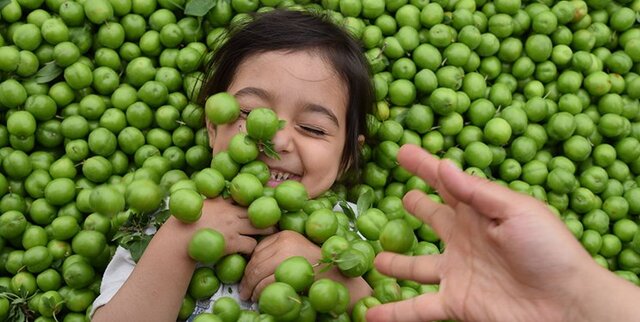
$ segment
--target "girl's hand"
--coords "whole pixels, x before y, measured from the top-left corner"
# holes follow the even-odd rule
[[[313,265],[319,262],[322,257],[320,248],[306,238],[302,235],[296,232],[285,230],[270,236],[261,241],[255,249],[253,256],[246,266],[245,273],[240,285],[240,295],[242,299],[250,299],[255,302],[264,288],[271,283],[275,282],[274,272],[278,265],[285,260],[293,256],[303,256]],[[344,277],[336,267],[320,274],[317,271],[321,270],[324,266],[320,265],[316,269],[316,279],[323,278],[329,278],[342,283],[349,289],[351,298],[351,305],[361,298],[371,294],[371,289],[363,278],[350,278]]]
[[[375,264],[381,273],[425,283],[440,283],[439,292],[421,295],[412,299],[371,308],[367,314],[367,321],[423,321],[451,319],[477,321],[554,321],[571,320],[570,311],[581,300],[576,299],[585,294],[584,283],[602,271],[562,223],[542,202],[486,180],[467,175],[449,162],[438,160],[420,148],[406,145],[401,148],[397,158],[402,166],[424,179],[439,192],[447,205],[436,203],[419,191],[411,191],[403,199],[406,209],[433,227],[446,245],[444,254],[412,257],[388,253],[378,254]]]
[[[232,204],[231,199],[227,200],[219,197],[214,199],[207,199],[204,201],[202,218],[195,223],[200,228],[212,228],[224,235],[225,241],[225,255],[235,253],[252,254],[258,242],[250,235],[270,235],[277,231],[274,227],[263,229],[258,229],[252,226],[248,218],[246,208]]]
[[[260,241],[246,267],[244,276],[240,284],[240,297],[245,300],[257,301],[259,295],[264,287],[276,281],[274,274],[278,265],[289,257],[298,256],[303,256],[313,265],[319,261],[321,257],[320,249],[314,244],[303,236],[293,231],[285,230],[267,237]]]

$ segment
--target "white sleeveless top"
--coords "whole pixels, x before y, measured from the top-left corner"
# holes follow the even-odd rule
[[[118,245],[116,252],[109,263],[103,275],[100,288],[100,294],[94,301],[91,309],[90,316],[95,313],[96,309],[108,303],[114,297],[117,292],[124,284],[133,271],[136,264],[131,255],[130,251]],[[208,299],[200,300],[196,302],[196,306],[193,312],[187,321],[190,322],[199,314],[207,312],[212,312],[213,303],[219,298],[224,297],[230,297],[235,299],[239,304],[242,309],[257,310],[257,303],[249,301],[240,300],[238,288],[239,284],[221,284],[217,291]],[[349,202],[348,205],[357,217],[357,208],[355,204]],[[149,227],[145,232],[151,235],[156,233],[155,227]],[[343,211],[340,206],[336,205],[333,211]]]

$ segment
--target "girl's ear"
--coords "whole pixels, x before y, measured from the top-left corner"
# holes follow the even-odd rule
[[[359,135],[358,136],[358,141],[359,147],[363,148],[365,141],[365,136],[361,134]]]
[[[215,125],[211,122],[205,116],[205,121],[208,135],[209,139],[209,144],[211,149],[213,150],[215,141],[216,131]]]

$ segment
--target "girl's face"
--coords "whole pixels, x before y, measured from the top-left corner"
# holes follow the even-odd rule
[[[249,57],[239,66],[232,82],[227,91],[235,96],[241,107],[242,115],[235,123],[216,126],[215,130],[209,125],[210,144],[214,152],[225,150],[232,137],[239,132],[245,132],[245,118],[250,110],[259,107],[268,107],[274,110],[280,119],[286,121],[285,127],[277,132],[273,140],[275,150],[280,154],[280,160],[268,158],[262,153],[259,158],[267,164],[271,170],[270,186],[275,186],[287,179],[299,181],[305,186],[311,198],[317,197],[332,186],[340,172],[339,166],[345,143],[348,94],[345,84],[333,68],[318,55],[310,51],[286,52],[277,51],[264,53]]]

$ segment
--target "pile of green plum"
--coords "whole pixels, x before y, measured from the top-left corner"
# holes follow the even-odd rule
[[[465,170],[546,202],[599,264],[640,286],[640,76],[640,0],[319,0],[1,0],[0,9],[0,321],[86,321],[104,271],[119,244],[139,258],[151,237],[144,228],[161,224],[171,212],[186,223],[199,219],[204,198],[225,197],[246,208],[254,226],[297,231],[322,247],[323,260],[316,264],[294,256],[281,264],[275,274],[277,282],[265,288],[258,302],[261,314],[243,310],[229,297],[215,302],[212,314],[203,314],[197,321],[363,321],[367,307],[437,291],[438,285],[425,285],[383,276],[372,267],[375,254],[383,250],[413,255],[438,254],[445,246],[431,228],[405,211],[401,199],[408,190],[418,189],[440,202],[436,191],[397,164],[396,155],[401,145],[415,144]],[[338,184],[331,192],[310,201],[302,184],[289,180],[275,188],[265,186],[270,174],[265,163],[256,159],[261,152],[276,158],[269,141],[282,124],[270,109],[256,109],[251,115],[253,125],[233,139],[228,150],[212,155],[204,119],[220,125],[237,118],[233,97],[225,93],[215,94],[203,107],[195,102],[204,74],[203,65],[230,25],[274,8],[321,12],[359,39],[371,67],[377,102],[367,117],[367,134],[359,183],[352,186]],[[197,232],[187,252],[196,260],[210,265],[196,269],[193,281],[207,281],[205,287],[191,283],[179,318],[188,318],[197,299],[205,298],[221,284],[240,281],[248,259],[239,254],[221,255],[225,239],[212,229]],[[340,283],[316,277],[317,266],[337,267],[347,277],[363,276],[374,290],[374,295],[363,299],[348,312],[348,290]]]

